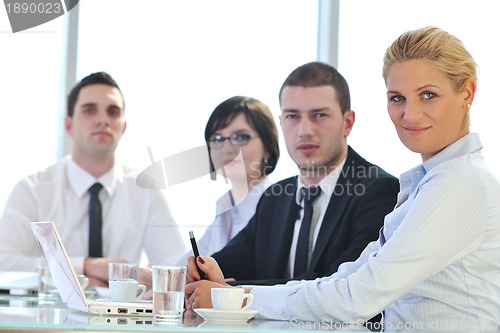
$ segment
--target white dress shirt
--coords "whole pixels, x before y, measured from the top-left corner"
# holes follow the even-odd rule
[[[221,250],[224,246],[246,226],[255,213],[256,207],[260,198],[265,191],[272,183],[267,177],[264,177],[257,185],[253,187],[243,199],[239,203],[235,203],[233,199],[230,191],[227,192],[216,201],[216,216],[213,222],[209,225],[201,238],[197,240],[197,244],[200,255],[210,255]],[[192,250],[188,250],[179,261],[178,265],[186,265],[188,256],[193,255]]]
[[[77,273],[82,273],[84,260],[88,255],[88,204],[90,197],[87,189],[97,181],[104,185],[99,195],[102,206],[103,224],[102,234],[103,240],[103,256],[110,258],[122,258],[132,262],[140,262],[142,251],[146,253],[150,264],[175,264],[186,250],[177,226],[173,219],[163,192],[159,190],[144,189],[137,186],[135,180],[137,172],[131,168],[117,165],[97,180],[76,164],[71,157],[67,156],[47,169],[27,177],[16,184],[7,201],[3,215],[0,220],[0,271],[16,270],[21,271],[36,270],[36,258],[42,256],[31,230],[29,222],[50,220],[54,221]]]
[[[405,329],[424,332],[434,330],[472,332],[500,331],[500,184],[486,166],[480,151],[482,147],[477,134],[468,134],[419,166],[401,175],[400,180],[401,188],[395,210],[386,217],[379,239],[369,244],[356,261],[341,265],[337,273],[331,276],[310,281],[296,281],[277,287],[258,287],[253,289],[254,301],[251,307],[258,310],[261,317],[283,320],[297,318],[314,321],[332,319],[342,322],[354,322],[367,319],[384,310],[384,323],[386,331]]]

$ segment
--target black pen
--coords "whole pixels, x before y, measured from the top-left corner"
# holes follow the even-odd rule
[[[195,259],[195,263],[199,274],[201,279],[203,280],[207,280],[208,279],[206,275],[198,266],[197,258],[199,257],[199,253],[196,241],[194,235],[193,231],[189,231],[190,240],[192,247],[193,252]]]

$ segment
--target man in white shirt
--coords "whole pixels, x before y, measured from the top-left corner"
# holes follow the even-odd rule
[[[67,115],[65,119],[65,130],[73,140],[71,156],[67,156],[49,168],[24,178],[15,186],[6,203],[3,215],[0,220],[0,271],[16,270],[25,271],[35,270],[40,251],[29,226],[31,221],[54,220],[77,273],[82,273],[88,276],[91,282],[89,286],[107,285],[108,275],[108,263],[118,261],[139,262],[144,249],[150,265],[175,263],[185,250],[178,228],[172,217],[164,195],[160,190],[141,189],[135,182],[136,170],[115,163],[115,150],[126,129],[126,122],[124,118],[124,98],[116,82],[107,73],[99,72],[90,75],[80,81],[68,95]],[[98,214],[103,225],[89,233],[89,187],[100,182],[98,194],[100,205]],[[95,233],[103,235],[98,238],[98,255],[90,254],[89,238],[94,238]],[[139,274],[140,282],[150,284],[150,270],[144,267]]]

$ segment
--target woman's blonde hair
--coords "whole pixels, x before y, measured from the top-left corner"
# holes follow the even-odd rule
[[[393,42],[384,55],[383,77],[386,82],[389,69],[395,63],[408,60],[427,60],[444,73],[449,79],[457,92],[463,92],[467,83],[472,80],[477,87],[477,66],[473,58],[459,39],[445,31],[435,27],[427,27],[406,32]]]

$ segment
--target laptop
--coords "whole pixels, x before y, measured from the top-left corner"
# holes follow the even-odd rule
[[[37,285],[38,287],[38,273],[34,272],[20,272],[10,271],[8,272],[0,272],[0,294],[21,295],[25,296],[38,294]]]
[[[69,310],[63,320],[62,318],[62,323],[67,324],[79,324],[90,325],[131,326],[153,326],[154,324],[153,317],[135,316],[114,316],[100,315],[98,316],[76,311]]]
[[[31,227],[47,263],[54,282],[57,287],[62,300],[66,305],[70,309],[76,310],[93,314],[104,315],[135,316],[153,316],[153,306],[151,301],[125,302],[102,299],[94,300],[88,300],[78,281],[72,265],[60,237],[55,224],[51,221],[45,221],[43,222],[32,222]]]

